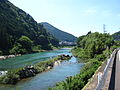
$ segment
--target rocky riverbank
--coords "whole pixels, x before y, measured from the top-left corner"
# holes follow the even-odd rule
[[[71,58],[71,56],[67,55],[63,55],[65,54],[61,55],[60,55],[50,60],[42,61],[32,66],[33,65],[26,66],[26,67],[13,70],[9,71],[8,72],[6,75],[0,77],[0,83],[3,84],[15,84],[19,81],[25,78],[32,77],[39,73],[46,71],[53,68],[55,66],[59,65],[60,63],[61,62],[65,60],[67,60]]]
[[[8,58],[13,58],[17,56],[21,56],[21,54],[16,54],[18,55],[10,55],[0,56],[0,60],[4,60]]]

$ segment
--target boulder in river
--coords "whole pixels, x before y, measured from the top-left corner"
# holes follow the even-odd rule
[[[3,60],[7,58],[4,56],[0,56],[0,60]]]
[[[3,76],[7,74],[9,72],[7,71],[0,71],[0,76]]]
[[[38,73],[37,69],[36,69],[31,65],[27,66],[26,67],[19,71],[20,78],[25,78],[34,76]]]
[[[61,61],[59,60],[54,62],[54,66],[58,66],[59,65]]]
[[[53,68],[50,66],[47,67],[48,70]]]
[[[59,59],[62,60],[70,59],[72,56],[63,54],[61,55],[59,55]]]

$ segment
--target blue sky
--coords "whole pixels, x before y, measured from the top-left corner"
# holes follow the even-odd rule
[[[47,22],[62,30],[70,33],[76,36],[78,36],[85,35],[88,31],[97,32],[95,31],[103,33],[103,24],[107,25],[106,26],[107,33],[113,34],[114,33],[118,31],[120,31],[120,0],[8,0],[18,7],[22,9],[31,15],[38,23],[41,22]]]

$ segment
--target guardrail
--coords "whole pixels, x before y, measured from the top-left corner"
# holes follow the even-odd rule
[[[96,89],[97,90],[102,90],[105,83],[106,78],[107,76],[108,70],[112,62],[115,58],[115,55],[117,51],[117,49],[115,49],[112,54],[111,53],[110,59],[107,60],[107,64],[103,72],[104,73],[98,73],[98,83]]]

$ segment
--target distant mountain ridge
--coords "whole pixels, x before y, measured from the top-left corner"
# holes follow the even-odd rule
[[[40,23],[44,26],[44,28],[48,30],[49,32],[50,33],[57,39],[60,41],[74,42],[77,40],[77,39],[78,38],[73,35],[68,33],[61,30],[60,30],[52,25],[46,22],[44,22]]]
[[[117,32],[113,34],[112,35],[115,40],[120,40],[120,31]]]

